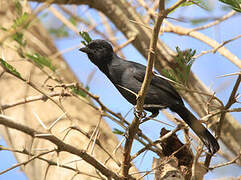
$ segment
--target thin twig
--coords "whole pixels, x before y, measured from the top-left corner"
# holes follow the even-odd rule
[[[121,45],[114,49],[114,53],[115,52],[121,51],[119,50],[123,48],[126,46],[131,43],[131,42],[135,40],[136,36],[129,38],[128,40]]]
[[[77,34],[79,34],[79,30],[65,17],[58,11],[52,6],[48,8],[56,18],[57,18],[70,29],[76,33]]]
[[[164,27],[164,32],[173,32],[180,35],[184,35],[192,37],[199,40],[212,47],[215,48],[219,47],[220,45],[219,43],[215,41],[210,38],[199,32],[195,31],[190,32],[190,29],[178,26],[175,26],[169,22],[165,20],[165,22],[164,22],[167,26]],[[222,47],[217,50],[217,51],[226,58],[230,60],[233,63],[240,68],[241,68],[241,61],[238,57],[233,54],[227,49],[224,47]]]
[[[91,177],[99,179],[102,179],[92,174],[87,173],[82,171],[80,171],[76,168],[75,168],[61,164],[57,164],[57,162],[47,159],[44,158],[40,156],[36,158],[38,159],[47,163],[48,163],[49,166],[56,166],[70,170],[71,170],[77,173],[77,174],[81,174]],[[3,150],[11,151],[12,152],[24,154],[30,156],[35,156],[35,154],[29,152],[25,149],[21,150],[12,149],[1,146],[0,145],[0,149]],[[51,150],[46,150],[49,151]],[[47,174],[47,169],[46,172]]]
[[[30,96],[20,100],[10,103],[1,105],[1,108],[4,110],[20,105],[21,105],[32,102],[41,100],[42,101],[46,101],[48,99],[43,93],[42,95],[34,96]],[[47,95],[50,97],[61,96],[64,97],[62,96],[66,97],[65,96],[67,97],[72,95],[69,93],[63,92],[65,93],[59,92],[52,92]]]
[[[176,128],[166,134],[152,143],[151,144],[147,144],[144,148],[141,149],[131,157],[131,161],[141,154],[142,153],[150,148],[151,146],[162,143],[163,141],[171,136],[181,129],[182,129],[183,126],[180,124],[178,124]]]
[[[210,170],[214,170],[213,169],[225,166],[235,163],[236,163],[237,160],[241,157],[241,153],[239,153],[234,159],[228,162],[217,165],[214,166],[209,168]]]
[[[238,89],[239,85],[241,81],[241,75],[239,75],[237,80],[235,84],[231,94],[227,103],[224,107],[224,110],[228,110],[236,101],[236,93]],[[226,111],[223,111],[221,114],[220,120],[218,125],[216,133],[216,134],[218,140],[221,135],[221,130],[225,119]],[[206,168],[210,168],[209,167],[211,160],[211,159],[213,155],[211,154],[207,154],[205,159],[205,163],[204,163]]]
[[[218,76],[215,78],[220,78],[224,77],[233,76],[240,75],[241,73],[241,71],[233,73],[231,73]]]
[[[193,57],[194,58],[196,58],[194,59],[198,58],[203,55],[209,53],[215,53],[221,48],[228,43],[229,43],[239,38],[241,38],[241,35],[239,35],[235,36],[235,37],[228,40],[222,42],[221,44],[214,48],[210,50],[204,51],[203,51],[199,54]]]
[[[34,159],[39,158],[39,157],[52,152],[57,151],[55,149],[45,152],[39,154],[34,156],[29,159],[25,161],[12,166],[13,167],[11,167],[0,172],[0,176],[1,175],[7,172],[20,166],[25,165],[29,163],[34,160]]]
[[[191,171],[192,169],[192,173],[191,180],[198,180],[196,177],[196,167],[198,163],[198,159],[199,159],[203,150],[203,145],[201,145],[198,149],[194,159],[193,162],[192,167]]]
[[[226,105],[225,104],[223,111],[224,109],[223,113],[221,113],[221,115],[219,125],[217,129],[217,138],[219,138],[221,134],[222,125],[223,125],[225,117],[226,112],[225,110],[228,110],[236,101],[236,93],[239,87],[241,80],[241,74],[240,74],[237,79],[232,91],[228,101]]]
[[[108,38],[108,36],[107,36],[96,28],[96,25],[88,21],[83,18],[80,17],[76,15],[68,9],[62,5],[60,5],[59,8],[63,10],[63,11],[69,15],[77,21],[82,23],[89,27],[89,29],[94,31],[97,34],[101,36],[105,39],[107,40]]]
[[[236,14],[236,11],[233,10],[231,11],[227,14],[226,14],[220,18],[215,21],[212,22],[208,24],[195,28],[191,29],[190,32],[195,31],[197,31],[209,28],[218,24],[226,20]]]
[[[44,96],[50,100],[61,109],[64,114],[65,112],[67,117],[70,121],[72,119],[71,117],[66,111],[62,105],[61,103],[60,105],[60,103],[56,101],[41,89],[38,87],[33,83],[29,80],[22,78],[24,77],[19,76],[14,73],[10,71],[5,67],[1,64],[0,65],[5,71],[18,79],[22,80],[24,82],[40,93],[44,95]]]

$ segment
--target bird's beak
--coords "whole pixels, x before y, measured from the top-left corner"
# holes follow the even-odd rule
[[[87,47],[83,47],[78,50],[88,54],[89,53],[91,52],[89,48]]]

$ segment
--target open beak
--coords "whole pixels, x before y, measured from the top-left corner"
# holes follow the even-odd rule
[[[89,53],[92,51],[87,47],[83,47],[78,50],[88,54]]]

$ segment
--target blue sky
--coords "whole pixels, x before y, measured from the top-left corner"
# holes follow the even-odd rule
[[[217,76],[237,72],[239,69],[227,59],[218,54],[208,54],[201,57],[196,60],[193,65],[192,70],[205,84],[208,87],[216,91],[217,95],[224,103],[227,102],[229,96],[236,79],[236,77],[217,78]],[[90,83],[90,92],[99,96],[101,101],[112,110],[117,113],[119,112],[124,116],[132,107],[119,93],[106,77],[98,69]],[[86,55],[76,49],[63,55],[66,60],[82,83],[86,84],[88,75],[93,71],[97,69],[88,59]],[[222,23],[216,27],[205,30],[200,32],[205,34],[219,42],[227,40],[237,35],[241,34],[241,16],[239,15],[231,19]],[[173,49],[177,46],[183,49],[189,48],[196,49],[198,55],[201,51],[210,49],[211,48],[199,41],[189,37],[176,35],[169,33],[163,33],[165,34],[160,38]],[[207,12],[197,7],[188,7],[177,11],[169,16],[174,17],[182,15],[187,17],[191,15],[192,18],[204,16],[207,17],[213,16],[218,17],[225,14],[216,7],[213,12]],[[235,165],[231,165],[227,167],[220,168],[208,173],[205,177],[205,179],[210,179],[227,176],[241,176],[241,168]],[[156,138],[159,137],[160,129],[165,125],[151,121],[150,121],[141,126],[142,131],[152,138]],[[146,61],[130,44],[122,50],[123,51],[127,59],[141,63],[146,65]],[[56,40],[56,46],[61,50],[80,44],[81,38],[73,34],[72,38]],[[1,151],[0,156],[1,160],[0,167],[0,171],[10,167],[15,163],[12,153]],[[142,170],[148,170],[151,166],[146,163],[152,161],[153,154],[148,152],[143,158],[141,157],[136,161],[136,165]],[[9,171],[5,174],[0,176],[0,180],[3,179],[9,180],[18,177],[19,180],[25,179],[25,176],[17,169]],[[241,53],[240,49],[241,39],[239,39],[224,46],[241,59]],[[173,20],[168,20],[173,23],[190,28],[194,27],[194,26],[184,23],[177,22]],[[106,119],[112,128],[121,128],[110,120]],[[241,123],[240,113],[232,113],[233,116]],[[166,117],[161,114],[156,118],[165,122]],[[138,150],[141,146],[136,142],[134,145],[134,152]],[[133,113],[132,112],[127,115],[127,120],[131,121],[133,117]],[[125,40],[120,32],[116,35],[122,39],[118,42],[124,42]],[[223,162],[222,158],[216,158],[214,162]],[[90,33],[93,39],[99,38]],[[4,144],[4,140],[0,139],[0,144]],[[50,23],[55,20],[52,16]],[[179,131],[178,135],[183,135]],[[225,88],[221,87],[225,84]],[[172,128],[164,126],[169,129]]]

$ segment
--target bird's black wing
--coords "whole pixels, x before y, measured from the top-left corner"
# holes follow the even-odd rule
[[[180,96],[173,86],[166,80],[158,76],[154,75],[151,82],[150,87],[151,88],[152,86],[157,88],[161,91],[163,91],[168,94],[172,97],[175,98],[180,104],[180,102],[183,103],[183,102]],[[138,81],[143,82],[144,80],[144,79],[146,68],[145,66],[140,64],[136,63],[133,62],[132,66],[134,74],[134,79],[135,77]]]

